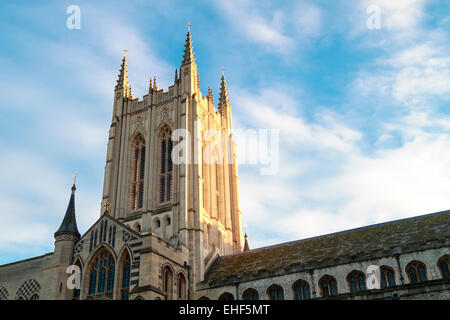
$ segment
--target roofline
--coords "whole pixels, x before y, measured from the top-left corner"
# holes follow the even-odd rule
[[[337,235],[342,234],[368,229],[380,226],[398,223],[412,220],[416,219],[420,219],[437,215],[449,214],[450,210],[441,211],[427,214],[426,214],[405,218],[394,220],[389,221],[366,226],[349,229],[328,234],[321,235],[307,238],[303,239],[290,241],[282,243],[267,246],[253,249],[249,251],[244,251],[222,256],[218,258],[220,259],[230,257],[243,254],[251,253],[256,251],[268,249],[286,245],[308,241],[323,238],[329,237]]]
[[[48,253],[38,256],[26,259],[16,261],[1,265],[0,264],[0,268],[16,264],[21,263],[27,262],[29,261],[36,260],[40,258],[44,258],[44,257],[53,255],[53,252],[49,252],[51,253]]]

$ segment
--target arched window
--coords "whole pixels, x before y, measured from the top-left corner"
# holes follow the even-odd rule
[[[417,261],[413,261],[406,266],[406,271],[410,280],[411,283],[417,283],[422,282],[427,280],[426,272],[426,268],[424,264],[421,262]]]
[[[161,139],[161,146],[160,153],[161,151],[160,168],[160,203],[168,202],[172,200],[172,173],[173,169],[172,156],[173,143],[171,139],[171,133],[168,127],[165,127],[162,132]]]
[[[224,293],[220,296],[218,300],[234,300],[234,296],[230,293],[226,292]]]
[[[73,294],[73,298],[74,300],[78,300],[80,297],[80,288],[76,288],[75,286]],[[77,260],[75,264],[75,265],[79,267],[80,271],[80,285],[82,282],[81,283],[82,279],[81,280],[82,273],[82,269],[81,264],[79,260]]]
[[[122,271],[121,296],[121,300],[129,300],[130,275],[131,267],[131,260],[129,255],[127,251],[125,251],[122,260],[122,265],[121,263],[122,268],[121,273]]]
[[[112,299],[113,295],[114,284],[115,262],[114,258],[110,252],[105,249],[101,249],[93,258],[90,270],[89,286],[88,295],[98,297],[104,296]]]
[[[267,291],[268,298],[271,300],[284,300],[284,292],[282,287],[274,284],[275,285],[270,286]]]
[[[165,291],[167,293],[166,298],[167,300],[171,300],[172,299],[173,283],[173,274],[171,269],[167,266],[163,269],[163,291]]]
[[[333,296],[338,294],[337,283],[336,279],[333,277],[329,275],[324,275],[319,281],[319,286],[321,290],[321,293],[323,297]]]
[[[37,294],[33,294],[30,298],[29,300],[39,300],[39,295]]]
[[[396,285],[395,278],[395,274],[394,270],[390,267],[386,266],[382,266],[380,269],[380,285],[381,289],[388,288],[386,287],[391,287]]]
[[[294,283],[293,287],[294,297],[295,300],[306,300],[310,299],[310,288],[308,282],[307,282],[303,280],[298,280],[298,281]]]
[[[203,296],[198,299],[199,300],[211,300],[207,297]]]
[[[177,279],[177,295],[179,300],[183,300],[186,299],[186,281],[184,275],[181,273],[179,273]]]
[[[357,292],[365,291],[366,289],[366,284],[365,275],[362,271],[354,270],[347,275],[347,281],[350,288],[350,291],[354,293]]]
[[[258,292],[254,289],[250,289],[252,288],[245,290],[242,296],[243,300],[259,300],[259,296]]]
[[[143,207],[144,187],[145,160],[145,140],[140,134],[136,139],[133,145],[134,153],[133,163],[132,192],[132,210],[136,210]]]
[[[446,256],[441,257],[438,262],[438,265],[441,272],[443,278],[446,279],[450,279],[450,256],[446,255]]]

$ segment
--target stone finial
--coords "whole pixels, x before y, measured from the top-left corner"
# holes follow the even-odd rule
[[[221,82],[221,84],[219,100],[219,111],[224,110],[225,110],[225,108],[230,106],[227,89],[225,77],[222,73]]]
[[[159,90],[158,89],[156,81],[156,76],[154,76],[153,85],[154,92],[155,91]]]
[[[128,82],[127,67],[127,60],[125,55],[122,60],[122,62],[118,77],[117,83],[115,87],[116,90],[121,89],[123,89],[124,97],[130,97],[131,95],[131,85],[130,87]]]
[[[251,251],[250,250],[248,242],[248,237],[246,232],[244,236],[245,240],[244,246],[243,251],[243,252],[247,251]]]
[[[185,47],[184,51],[182,64],[192,63],[196,61],[195,60],[191,35],[190,31],[189,30],[186,34]]]

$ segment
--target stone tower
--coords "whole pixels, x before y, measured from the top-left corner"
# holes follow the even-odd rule
[[[150,79],[149,92],[141,100],[133,98],[127,74],[127,58],[123,59],[114,93],[113,114],[109,133],[102,200],[102,208],[108,203],[111,207],[109,214],[144,235],[152,233],[188,250],[189,262],[195,282],[202,281],[206,270],[217,255],[231,254],[242,250],[241,216],[239,205],[239,192],[235,145],[231,135],[232,119],[225,78],[222,75],[219,102],[216,111],[212,90],[208,89],[208,96],[203,96],[200,90],[200,80],[194,55],[191,33],[187,31],[184,52],[180,68],[175,71],[174,83],[166,91],[157,87],[156,78]],[[187,149],[182,154],[185,163],[175,163],[172,158],[172,150],[179,150],[182,142]],[[207,156],[212,148],[216,151],[213,156]],[[180,130],[188,134],[179,135]]]

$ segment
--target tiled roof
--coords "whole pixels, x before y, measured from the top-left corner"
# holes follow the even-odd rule
[[[384,256],[391,256],[395,253],[405,253],[433,247],[441,247],[450,244],[450,211],[445,211],[432,214],[425,215],[359,228],[321,236],[257,249],[218,258],[208,271],[204,282],[212,286],[218,286],[235,283],[234,281],[255,279],[301,271],[311,268],[316,268],[372,259]]]

